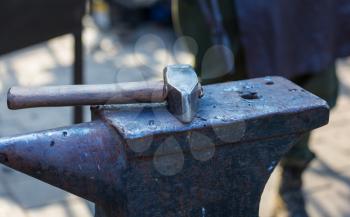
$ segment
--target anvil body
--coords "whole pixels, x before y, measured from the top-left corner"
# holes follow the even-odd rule
[[[190,216],[213,217],[237,217],[258,216],[260,198],[267,180],[281,158],[298,140],[305,133],[326,124],[329,117],[329,109],[325,101],[304,90],[280,76],[248,80],[204,86],[204,96],[200,101],[196,118],[189,124],[183,124],[170,114],[163,104],[142,105],[104,106],[92,108],[93,122],[1,139],[0,144],[0,162],[39,179],[96,203],[96,217],[186,217]]]

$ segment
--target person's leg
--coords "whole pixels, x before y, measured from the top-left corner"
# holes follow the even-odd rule
[[[278,203],[275,212],[273,216],[280,217],[280,216],[291,217],[304,217],[308,216],[305,207],[305,203],[302,191],[302,174],[308,166],[311,161],[315,158],[315,154],[310,150],[309,145],[310,133],[307,133],[302,137],[298,143],[294,145],[292,149],[285,155],[280,164],[282,171],[280,179]],[[335,106],[338,93],[338,81],[334,64],[327,69],[315,75],[306,76],[293,79],[295,82],[304,88],[327,101],[327,102],[331,108]]]
[[[293,147],[283,159],[280,163],[281,169],[281,174],[279,182],[278,191],[278,195],[276,207],[273,216],[278,217],[308,217],[305,207],[305,203],[302,191],[302,175],[304,171],[315,156],[313,152],[309,148],[308,144],[309,144],[310,133],[307,133],[302,137],[298,143],[293,146]]]

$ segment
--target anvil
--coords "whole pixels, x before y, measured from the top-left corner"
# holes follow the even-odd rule
[[[267,180],[281,158],[298,140],[304,133],[327,124],[329,116],[329,108],[325,101],[281,77],[267,77],[256,79],[223,83],[204,86],[205,95],[199,102],[197,115],[191,123],[185,124],[180,122],[161,104],[104,106],[92,107],[93,121],[71,126],[0,139],[0,162],[10,167],[96,203],[96,217],[222,217],[251,217],[258,216],[260,198]]]

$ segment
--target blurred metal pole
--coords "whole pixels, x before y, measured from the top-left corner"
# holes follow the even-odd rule
[[[73,33],[74,39],[74,73],[73,78],[74,84],[83,84],[84,82],[83,69],[83,50],[82,33],[83,29],[81,25],[80,30]],[[78,106],[74,107],[73,117],[74,123],[79,123],[83,122],[83,107],[81,106]]]

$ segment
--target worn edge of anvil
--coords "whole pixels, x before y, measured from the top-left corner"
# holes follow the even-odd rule
[[[328,123],[329,119],[329,107],[325,101],[300,87],[285,78],[276,76],[238,81],[215,84],[204,86],[204,96],[199,106],[197,117],[189,124],[183,124],[180,122],[167,111],[164,105],[158,104],[153,106],[148,104],[145,108],[139,105],[115,106],[103,106],[92,110],[100,118],[116,129],[123,139],[130,141],[152,136],[157,136],[187,132],[220,127],[232,126],[243,121],[257,126],[262,123],[271,124],[267,122],[272,117],[277,120],[282,119],[291,119],[291,125],[295,125],[294,129],[290,129],[276,133],[271,130],[269,137],[281,136],[287,133],[303,133],[322,126]],[[246,100],[241,98],[238,92],[247,91],[256,92],[262,98],[255,100]],[[238,109],[225,114],[230,119],[221,120],[214,117],[231,109],[227,106],[237,106]],[[254,136],[259,138],[259,132],[251,136],[244,136],[241,141],[255,139]],[[149,128],[149,121],[153,121],[158,126],[155,128]],[[232,94],[230,99],[225,98],[225,93]],[[222,111],[216,114],[214,109]],[[273,85],[267,85],[268,82],[273,82]],[[207,113],[200,112],[207,109]],[[209,109],[214,103],[215,107]],[[226,91],[231,88],[232,92]],[[242,115],[237,118],[236,114]],[[286,126],[277,126],[282,127],[286,128]]]

